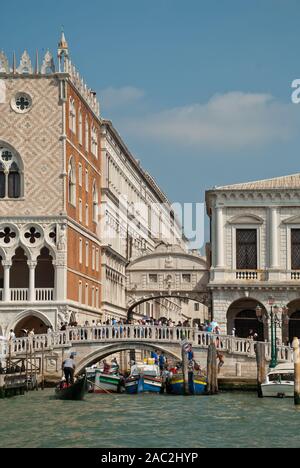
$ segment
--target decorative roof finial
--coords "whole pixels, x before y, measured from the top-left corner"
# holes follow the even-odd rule
[[[36,55],[35,70],[35,74],[39,74],[39,53],[37,49],[36,51]]]
[[[14,51],[13,56],[13,74],[16,74],[16,54]]]
[[[68,55],[69,48],[68,45],[67,41],[65,37],[64,30],[63,26],[62,29],[61,37],[60,41],[58,45],[58,53],[60,56],[63,51]]]
[[[68,73],[69,71],[69,51],[68,44],[65,37],[64,31],[62,28],[62,32],[60,41],[58,44],[58,52],[59,68],[59,72]]]

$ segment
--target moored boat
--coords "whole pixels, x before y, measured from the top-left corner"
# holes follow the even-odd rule
[[[266,381],[262,386],[262,391],[263,397],[283,398],[287,397],[292,399],[294,396],[294,369],[293,364],[280,364],[275,368],[269,371],[267,376]]]
[[[191,395],[202,395],[206,394],[207,386],[207,382],[203,377],[190,373],[189,376],[189,391]],[[167,393],[175,395],[184,395],[185,393],[184,382],[184,378],[183,374],[174,374],[169,380],[167,386]]]
[[[125,380],[125,387],[126,393],[130,394],[149,393],[160,393],[162,390],[163,381],[160,374],[160,370],[158,366],[154,364],[143,364],[137,365],[135,364],[131,369],[131,373],[129,377]]]
[[[55,395],[57,399],[64,400],[68,400],[79,401],[83,400],[85,394],[87,390],[87,380],[85,375],[84,377],[77,378],[79,379],[72,385],[68,386],[64,386],[60,385],[60,386],[56,388]]]
[[[96,369],[95,372],[95,376],[94,393],[100,394],[107,393],[120,393],[121,391],[122,376],[115,374],[107,374],[103,373],[100,369]]]

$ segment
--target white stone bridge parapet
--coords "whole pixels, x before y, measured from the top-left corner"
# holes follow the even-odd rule
[[[10,342],[0,343],[0,354],[5,361],[9,356],[16,357],[24,357],[32,348],[39,357],[43,352],[57,358],[56,370],[61,369],[61,360],[72,352],[76,352],[77,372],[81,373],[87,367],[115,353],[128,350],[159,350],[178,360],[181,360],[181,344],[185,339],[192,343],[196,361],[204,368],[206,367],[207,348],[211,342],[215,342],[218,349],[225,357],[225,365],[220,376],[227,377],[256,377],[255,342],[248,339],[242,339],[234,337],[201,332],[194,328],[183,328],[175,327],[171,328],[159,326],[124,325],[120,326],[105,326],[93,328],[73,328],[66,331],[42,335],[37,335],[32,338],[19,338]],[[292,362],[292,348],[284,346],[278,346],[278,362]],[[265,343],[267,361],[271,360],[271,347],[270,343]]]

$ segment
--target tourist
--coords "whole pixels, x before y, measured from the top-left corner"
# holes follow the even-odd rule
[[[14,341],[16,338],[16,336],[13,330],[11,328],[9,335],[9,341]]]
[[[235,337],[236,335],[236,330],[234,327],[232,330],[232,336]]]
[[[113,358],[111,363],[111,367],[112,373],[116,375],[119,374],[120,367],[118,363],[116,358]]]
[[[67,386],[75,384],[74,383],[74,379],[75,367],[76,369],[74,358],[74,354],[71,354],[69,359],[68,357],[63,363],[62,368],[62,370],[63,370]]]
[[[225,360],[224,355],[219,352],[217,352],[217,357],[219,361],[218,368],[218,373],[222,372],[221,371],[221,369],[225,364]]]
[[[151,358],[154,359],[155,363],[155,365],[158,365],[159,363],[158,351],[157,350],[153,352],[151,352]]]
[[[161,353],[159,357],[159,367],[161,372],[163,372],[163,371],[165,367],[165,363],[166,361],[164,353]]]

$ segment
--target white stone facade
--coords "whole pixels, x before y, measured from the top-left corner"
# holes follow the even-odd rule
[[[164,241],[170,244],[178,244],[186,248],[182,237],[180,225],[174,218],[172,208],[170,203],[150,175],[145,172],[138,161],[131,154],[110,121],[104,121],[102,127],[102,218],[101,237],[104,243],[102,258],[102,275],[105,285],[102,301],[102,310],[104,318],[116,317],[127,318],[126,281],[126,267],[132,261],[153,251],[160,242]],[[166,307],[182,309],[173,301],[168,301]],[[153,311],[157,304],[152,304],[149,309]]]
[[[221,187],[208,191],[206,196],[208,213],[211,220],[211,242],[210,246],[212,262],[209,287],[212,293],[213,309],[214,318],[220,323],[224,332],[231,332],[230,328],[234,326],[234,321],[228,317],[229,308],[239,301],[243,302],[243,307],[247,307],[247,300],[253,311],[253,301],[261,305],[270,312],[268,301],[271,295],[279,306],[288,305],[290,309],[290,316],[298,310],[297,301],[300,297],[300,271],[292,269],[292,251],[291,232],[300,228],[300,176],[297,174],[293,176],[252,183]],[[255,269],[237,269],[237,230],[251,230],[256,232],[257,240],[257,264]],[[278,330],[279,337],[287,340],[287,328],[282,332]]]

